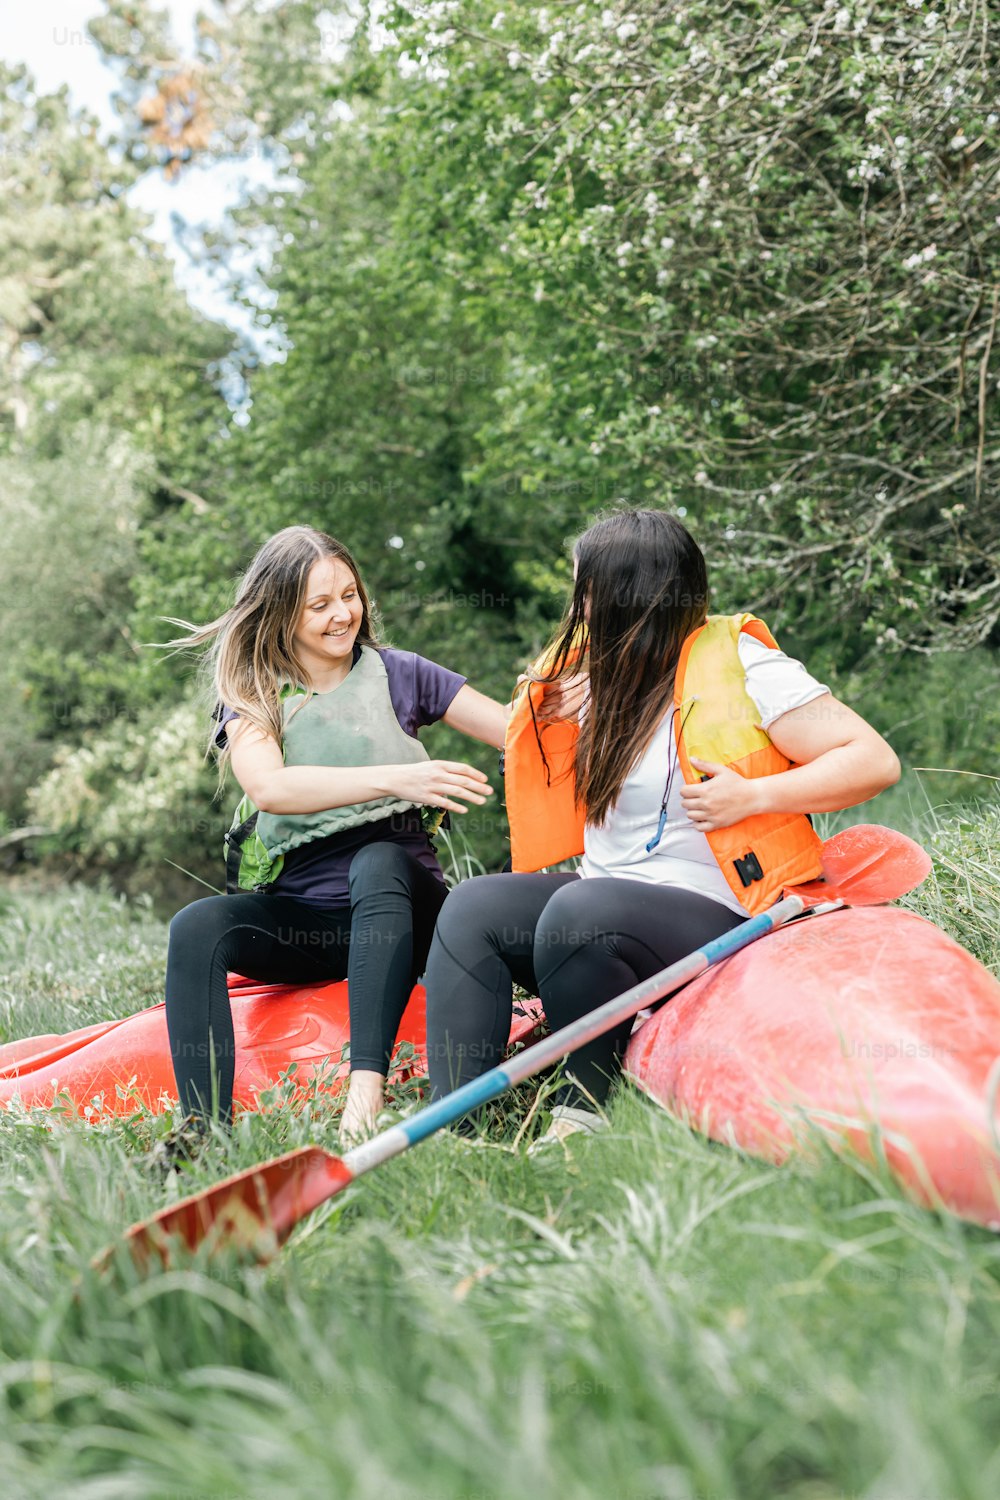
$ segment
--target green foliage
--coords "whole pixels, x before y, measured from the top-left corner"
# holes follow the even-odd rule
[[[394,161],[408,165],[409,214],[447,204],[446,237],[418,236],[429,267],[460,294],[484,284],[507,332],[507,361],[495,408],[478,435],[484,454],[475,479],[490,495],[513,473],[560,530],[617,494],[687,507],[712,558],[717,587],[786,619],[835,617],[872,645],[986,639],[998,616],[995,549],[997,453],[982,409],[996,388],[996,171],[1000,138],[992,78],[996,28],[973,34],[964,12],[924,14],[887,3],[813,13],[793,6],[645,8],[494,6],[467,0],[438,15],[426,6],[396,5],[384,81]],[[397,67],[403,54],[420,61],[411,74]]]
[[[165,863],[208,879],[210,890],[225,889],[221,855],[223,834],[229,823],[229,810],[212,802],[218,779],[204,758],[204,708],[199,702],[185,702],[165,713],[161,706],[119,717],[104,732],[91,736],[85,744],[58,751],[53,766],[30,793],[30,811],[62,851],[70,852],[83,867],[129,869],[140,888],[157,885]],[[205,892],[190,887],[189,900]]]
[[[135,582],[148,546],[144,532],[178,507],[208,509],[198,490],[211,468],[226,408],[212,378],[215,364],[229,349],[230,337],[191,312],[161,251],[142,239],[143,222],[122,196],[136,175],[130,164],[98,141],[94,120],[71,113],[65,95],[39,96],[23,69],[0,68],[0,142],[5,190],[0,197],[0,342],[4,355],[0,386],[0,486],[5,545],[0,566],[0,690],[6,707],[0,807],[11,822],[24,818],[26,792],[50,766],[57,746],[80,747],[138,709],[168,695],[173,680],[142,653],[144,619],[136,615]],[[174,705],[167,700],[158,713],[168,717]]]
[[[78,886],[52,893],[0,890],[0,1043],[47,1033],[64,1033],[132,1013],[162,1000],[165,933],[162,924],[150,915],[148,896],[129,901],[108,891]]]
[[[11,809],[51,757],[54,743],[62,737],[75,739],[123,711],[127,686],[127,659],[136,650],[125,623],[129,606],[129,581],[135,567],[139,498],[143,482],[142,463],[125,436],[80,423],[75,430],[73,447],[55,458],[0,456],[0,481],[4,496],[5,545],[0,562],[0,692],[9,708],[3,751],[4,806]]]
[[[1000,875],[996,860],[997,841],[1000,836],[1000,798],[994,785],[993,795],[962,811],[946,808],[926,820],[922,839],[934,859],[932,876],[903,903],[943,928],[995,973],[1000,975]]]
[[[0,301],[21,384],[8,390],[8,439],[17,448],[17,399],[26,403],[29,465],[71,451],[81,424],[129,434],[139,496],[133,574],[116,601],[118,640],[89,615],[74,646],[15,650],[32,703],[48,696],[81,706],[60,734],[75,744],[98,728],[102,694],[112,677],[135,706],[168,715],[188,691],[189,664],[131,648],[163,637],[162,614],[205,621],[225,607],[234,576],[270,532],[306,520],[340,535],[357,552],[392,643],[439,659],[499,698],[552,632],[568,586],[566,540],[616,501],[677,508],[705,545],[718,609],[754,608],[917,763],[989,772],[998,726],[974,673],[992,683],[1000,603],[998,452],[990,427],[997,388],[998,34],[995,16],[884,0],[812,10],[771,0],[749,6],[547,6],[467,0],[372,7],[336,19],[320,0],[236,4],[201,22],[193,58],[174,58],[161,15],[143,0],[113,0],[91,32],[121,77],[122,143],[112,156],[59,100],[31,100],[23,74],[8,78],[2,130],[35,129],[40,153],[15,164]],[[200,244],[202,260],[220,270],[270,246],[263,298],[239,269],[231,283],[282,357],[244,363],[246,427],[228,418],[216,389],[227,340],[186,310],[158,253],[143,248],[120,190],[153,160],[218,159],[249,150],[269,156],[284,175]],[[147,106],[183,75],[209,132],[183,147],[157,144]],[[12,818],[51,754],[48,731],[22,703],[14,711]],[[471,839],[489,865],[503,854],[503,825],[492,813]],[[433,744],[492,770],[492,758],[441,730]],[[959,788],[924,778],[932,802]],[[958,671],[955,651],[983,645]]]

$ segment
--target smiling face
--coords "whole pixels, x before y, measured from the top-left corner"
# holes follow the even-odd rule
[[[345,563],[334,557],[324,557],[313,563],[308,575],[303,604],[292,637],[293,646],[314,688],[321,691],[336,686],[350,671],[353,659],[353,649],[362,620],[363,605],[355,575]]]

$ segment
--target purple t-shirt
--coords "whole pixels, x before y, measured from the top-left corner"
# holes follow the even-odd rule
[[[416,808],[314,840],[287,853],[279,877],[268,887],[270,892],[294,897],[305,904],[322,909],[349,905],[348,878],[352,859],[359,849],[373,842],[390,841],[400,844],[443,882],[444,877],[422,824],[420,810]],[[412,652],[377,647],[386,670],[390,699],[398,722],[406,734],[416,738],[418,729],[442,719],[466,678]],[[227,723],[239,716],[233,709],[221,709],[216,740],[220,743]],[[360,658],[361,648],[355,644],[352,668]]]

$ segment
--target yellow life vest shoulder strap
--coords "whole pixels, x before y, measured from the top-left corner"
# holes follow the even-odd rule
[[[776,775],[793,764],[776,747],[759,723],[759,711],[747,690],[738,648],[740,633],[746,633],[773,649],[779,647],[765,624],[750,614],[712,617],[684,643],[675,681],[675,703],[684,713],[676,716],[678,761],[687,784],[699,781],[702,775],[691,764],[692,757],[726,765],[745,777]],[[749,913],[755,914],[771,905],[785,886],[811,881],[821,873],[821,843],[805,814],[759,814],[706,836],[731,891]]]

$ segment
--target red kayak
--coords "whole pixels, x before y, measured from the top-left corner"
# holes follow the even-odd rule
[[[627,1071],[652,1098],[714,1138],[779,1163],[819,1131],[835,1142],[848,1143],[869,1161],[880,1154],[917,1202],[939,1206],[995,1229],[1000,1227],[1000,984],[971,955],[930,922],[895,907],[847,908],[782,928],[691,983],[633,1034],[626,1056]]]
[[[159,1114],[177,1103],[163,1003],[131,1016],[69,1033],[22,1040],[0,1047],[0,1108],[18,1099],[26,1108],[61,1108],[91,1120],[132,1114],[141,1106]],[[262,985],[232,974],[229,981],[236,1049],[234,1108],[258,1110],[261,1093],[280,1083],[282,1074],[295,1064],[292,1079],[297,1090],[303,1091],[320,1076],[334,1090],[346,1080],[347,1068],[341,1057],[350,1037],[346,981],[314,986]],[[416,1054],[394,1077],[425,1072],[425,993],[417,986],[405,1010],[397,1040],[412,1045]]]
[[[817,1129],[871,1158],[880,1151],[911,1196],[994,1228],[1000,1227],[1000,1135],[996,1102],[1000,1081],[1000,983],[935,925],[895,907],[839,909],[780,929],[695,980],[635,1032],[625,1058],[628,1072],[651,1097],[710,1136],[779,1162]],[[25,1107],[60,1107],[92,1119],[131,1114],[139,1105],[160,1112],[176,1101],[162,1004],[136,1015],[73,1033],[18,1041],[0,1049],[0,1106],[19,1098]],[[339,1088],[347,1073],[341,1057],[349,1036],[346,983],[312,987],[264,986],[232,977],[231,988],[237,1055],[234,1098],[237,1108],[261,1108],[260,1095],[295,1063],[294,1086],[303,1090],[325,1073],[324,1086]],[[415,1049],[399,1076],[425,1072],[425,992],[416,988],[398,1034]],[[516,1013],[510,1040],[530,1039],[538,1013]]]

